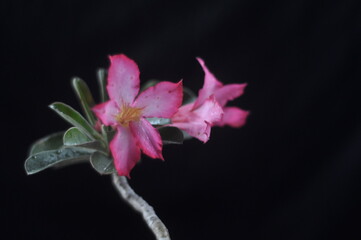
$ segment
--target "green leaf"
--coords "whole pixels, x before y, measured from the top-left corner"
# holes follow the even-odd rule
[[[183,98],[182,105],[188,104],[193,102],[197,99],[197,95],[191,90],[189,88],[183,87]]]
[[[191,136],[186,132],[182,130],[181,132],[183,133],[183,140],[189,140],[194,138]]]
[[[108,94],[107,93],[106,87],[107,83],[107,71],[104,69],[98,69],[97,73],[97,77],[100,90],[101,102],[106,102],[109,98]]]
[[[96,171],[102,175],[115,173],[116,171],[113,161],[113,159],[107,156],[102,153],[98,152],[95,152],[91,155],[90,160],[91,164]]]
[[[63,140],[64,145],[69,146],[78,145],[91,142],[92,140],[76,127],[73,127],[69,129],[64,133]]]
[[[52,109],[64,119],[71,124],[76,127],[90,138],[90,139],[99,141],[104,142],[104,140],[102,137],[82,115],[71,107],[63,103],[57,102],[50,105],[48,106]]]
[[[62,148],[58,150],[51,150],[38,153],[29,157],[25,162],[25,169],[27,174],[33,174],[58,164],[66,162],[76,162],[85,160],[90,159],[90,155],[95,151],[85,148],[73,147],[65,147],[67,148]]]
[[[58,148],[62,147],[63,143],[63,136],[64,132],[58,132],[44,137],[38,140],[32,144],[30,148],[29,155],[33,155],[40,152],[45,151],[58,149]]]
[[[167,118],[146,118],[146,120],[147,120],[153,125],[161,125],[170,124],[171,122],[171,120]]]
[[[111,128],[113,127],[107,126],[106,126],[102,124],[101,127],[101,131],[104,138],[105,139],[106,139],[108,143],[112,140],[115,134],[116,133],[114,129]]]
[[[161,136],[163,144],[182,144],[183,142],[183,134],[181,130],[175,127],[159,127],[158,130]]]
[[[106,153],[108,152],[108,149],[103,146],[105,145],[103,145],[98,141],[92,141],[90,142],[89,142],[77,145],[74,145],[74,147],[78,147],[87,148],[91,149],[95,151],[100,151]]]
[[[141,86],[140,91],[141,92],[142,92],[150,87],[154,86],[155,85],[161,81],[154,79],[150,79],[152,80],[149,80]]]
[[[93,97],[87,85],[82,79],[76,77],[72,79],[72,85],[84,112],[88,120],[91,124],[91,125],[95,125],[96,119],[91,109],[95,104],[94,101]]]
[[[93,141],[77,128],[76,127],[72,127],[65,132],[63,138],[63,142],[65,146],[67,146],[80,147],[94,149],[92,150],[97,151],[108,152],[107,148],[106,148],[98,141]]]

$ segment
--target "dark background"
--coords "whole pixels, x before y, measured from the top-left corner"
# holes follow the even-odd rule
[[[247,123],[242,129],[213,128],[211,139],[206,145],[193,139],[180,146],[164,146],[165,162],[146,158],[132,172],[131,184],[156,210],[167,226],[174,240],[189,239],[361,239],[360,225],[361,141],[360,87],[361,71],[361,18],[359,1],[225,1],[124,1],[102,2],[65,0],[60,2],[46,1],[1,1],[1,108],[2,143],[1,172],[1,239],[154,239],[141,218],[117,196],[107,176],[100,176],[87,164],[70,167],[56,171],[48,170],[32,176],[26,176],[23,166],[29,145],[38,138],[69,127],[66,123],[46,107],[54,101],[62,101],[80,109],[70,86],[71,77],[78,76],[86,80],[93,92],[97,93],[95,72],[98,67],[108,67],[107,54],[125,53],[139,64],[142,81],[152,78],[174,81],[184,78],[184,85],[198,91],[203,82],[203,72],[194,57],[201,56],[213,73],[224,83],[248,83],[245,95],[230,104],[252,111]]]

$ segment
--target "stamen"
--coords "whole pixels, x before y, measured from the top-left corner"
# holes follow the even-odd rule
[[[124,127],[128,127],[130,122],[133,121],[139,121],[141,116],[141,108],[137,108],[131,107],[128,105],[123,105],[121,109],[121,112],[116,115],[115,118],[118,123]]]

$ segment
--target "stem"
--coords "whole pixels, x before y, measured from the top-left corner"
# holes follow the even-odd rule
[[[141,213],[145,222],[154,234],[157,240],[170,240],[170,236],[166,227],[156,214],[152,206],[151,206],[141,197],[135,193],[128,183],[127,179],[123,176],[118,176],[115,172],[112,176],[113,183],[120,196],[137,211]]]

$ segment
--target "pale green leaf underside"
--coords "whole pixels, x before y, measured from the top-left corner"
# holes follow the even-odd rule
[[[161,125],[170,124],[171,122],[171,120],[167,118],[146,118],[147,122],[148,121],[153,125]]]
[[[57,132],[44,137],[38,140],[32,144],[30,148],[29,155],[33,155],[37,153],[50,150],[54,150],[60,148],[63,144],[63,136],[64,132]]]
[[[53,166],[57,164],[62,163],[66,161],[73,161],[73,162],[86,160],[90,158],[90,155],[95,151],[87,148],[73,147],[67,147],[56,150],[51,150],[38,153],[29,157],[25,162],[25,169],[28,175],[36,173]]]
[[[113,159],[107,156],[102,153],[98,152],[95,152],[91,155],[90,160],[91,164],[96,171],[102,175],[115,173],[116,171],[113,161]]]
[[[76,127],[73,127],[69,129],[64,133],[63,140],[64,145],[69,146],[79,145],[81,144],[88,143],[92,141],[92,139],[87,136],[81,131]]]

